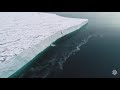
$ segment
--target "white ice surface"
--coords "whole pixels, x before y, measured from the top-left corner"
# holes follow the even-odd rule
[[[8,77],[14,73],[26,64],[31,60],[38,54],[44,50],[46,48],[53,42],[59,38],[65,35],[78,29],[88,22],[88,20],[86,19],[82,19],[72,18],[62,17],[55,14],[32,12],[0,12],[0,78],[4,78]]]

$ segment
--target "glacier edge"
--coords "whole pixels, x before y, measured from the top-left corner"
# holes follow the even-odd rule
[[[46,28],[48,27],[49,30],[49,25],[51,25],[50,30],[47,31],[53,30],[53,33],[49,34],[47,37],[43,38],[40,40],[39,41],[41,42],[36,43],[38,44],[33,45],[30,47],[26,49],[16,56],[10,59],[10,61],[6,61],[2,63],[0,63],[0,78],[7,78],[13,74],[21,68],[26,64],[31,61],[31,60],[45,49],[50,46],[53,42],[62,37],[74,31],[79,29],[80,28],[84,25],[88,23],[88,19],[77,19],[69,18],[58,16],[59,15],[54,16],[54,14],[42,13],[41,12],[41,16],[37,14],[34,16],[37,16],[39,18],[44,18],[43,21],[45,22],[42,22],[48,25],[48,26],[44,27]],[[49,20],[50,16],[52,16],[52,18],[56,17],[56,21]],[[53,29],[52,29],[54,25],[55,24],[59,26],[57,28]],[[58,24],[54,23],[56,22],[60,22]],[[44,36],[44,29],[42,32]],[[64,24],[64,22],[66,26],[62,26]],[[28,24],[26,21],[24,22]],[[48,24],[46,23],[51,22]],[[61,28],[60,26],[58,25],[61,25]],[[66,21],[64,21],[65,20],[66,18]],[[52,21],[52,26],[51,24]],[[39,22],[38,25],[39,27]],[[45,16],[46,14],[46,18]],[[47,35],[46,33],[45,35]],[[63,22],[62,21],[63,19]],[[36,25],[36,22],[35,23]],[[57,29],[59,30],[56,30]]]

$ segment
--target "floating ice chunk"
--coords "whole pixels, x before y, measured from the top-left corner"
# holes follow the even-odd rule
[[[56,45],[52,43],[51,46],[53,47],[57,46]]]

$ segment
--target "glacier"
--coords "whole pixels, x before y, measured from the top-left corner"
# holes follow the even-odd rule
[[[36,56],[48,47],[54,42],[58,39],[80,28],[88,22],[88,19],[75,18],[63,17],[55,14],[40,12],[0,12],[0,78],[7,78],[13,74],[29,62]]]

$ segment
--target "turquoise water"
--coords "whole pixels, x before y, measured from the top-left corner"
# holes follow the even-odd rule
[[[31,78],[38,78],[42,77],[55,78],[119,78],[120,76],[120,13],[106,12],[53,12],[55,13],[62,16],[78,18],[85,18],[89,20],[88,24],[86,25],[82,28],[75,32],[67,36],[62,38],[53,44],[56,46],[52,47],[48,47],[50,48],[45,52],[43,56],[39,57],[35,62],[30,65],[28,69],[25,70],[26,72],[19,75],[19,77],[24,78],[24,77]],[[111,71],[115,69],[116,69],[118,73],[117,75],[113,75]]]

